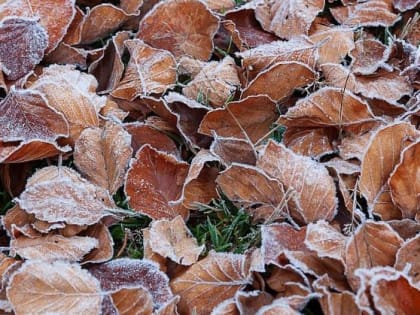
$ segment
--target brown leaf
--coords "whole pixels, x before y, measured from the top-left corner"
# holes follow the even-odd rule
[[[39,19],[39,22],[48,33],[48,40],[45,44],[46,46],[48,42],[48,46],[45,53],[47,54],[56,48],[65,35],[75,13],[74,0],[7,0],[0,8],[0,17],[3,18],[7,16],[14,16],[31,18],[35,18]]]
[[[227,137],[233,137],[239,139],[250,139],[254,144],[268,133],[272,125],[278,116],[276,105],[270,98],[264,95],[251,96],[238,101],[228,103],[224,108],[216,109],[208,112],[202,120],[198,131],[209,136],[213,135],[213,130],[218,136]]]
[[[315,80],[315,74],[309,66],[299,62],[280,62],[259,73],[248,85],[243,91],[242,98],[253,95],[267,94],[273,101],[280,101],[292,94],[295,89],[303,87],[311,83]]]
[[[0,68],[9,80],[16,80],[22,77],[31,71],[42,59],[48,44],[48,38],[44,29],[36,20],[21,18],[6,18],[0,22],[0,60],[1,64]],[[2,14],[0,6],[0,16]]]
[[[251,276],[245,260],[245,256],[236,254],[210,252],[207,257],[193,265],[185,272],[171,281],[171,286],[175,294],[182,296],[179,305],[180,313],[187,314],[195,314],[200,315],[209,314],[211,311],[220,301],[233,297],[236,292],[245,286],[251,283]]]
[[[222,163],[226,166],[228,166],[235,162],[243,164],[254,165],[256,164],[256,153],[254,149],[253,145],[246,140],[234,138],[230,138],[218,137],[216,136],[210,148],[210,152],[214,155],[218,157]]]
[[[275,315],[279,314],[286,315],[299,315],[299,312],[298,312],[290,306],[284,301],[280,299],[281,300],[274,300],[272,304],[260,308],[256,315]]]
[[[112,96],[128,100],[133,100],[140,95],[161,94],[174,85],[177,79],[176,68],[176,62],[172,54],[166,50],[154,48],[137,39],[125,41],[125,45],[128,49],[130,53],[130,60],[125,70],[125,73],[118,85],[112,92]]]
[[[221,62],[212,61],[206,64],[196,76],[184,87],[182,91],[184,95],[192,99],[202,98],[204,102],[208,103],[214,107],[221,107],[235,94],[236,90],[240,85],[240,83],[234,59],[228,55]]]
[[[168,268],[167,267],[168,260],[152,250],[150,243],[150,228],[144,228],[146,229],[142,229],[143,241],[143,251],[144,259],[146,259],[154,262],[159,265],[159,269],[163,272],[167,272]]]
[[[147,289],[139,287],[140,288],[123,288],[114,293],[111,294],[112,300],[117,310],[119,315],[143,314],[145,315],[152,314],[153,308],[152,296]]]
[[[126,132],[122,126],[114,123],[107,123],[103,129],[95,128],[97,129],[88,128],[83,131],[75,144],[74,157],[75,164],[81,173],[90,181],[95,184],[108,190],[112,196],[123,184],[126,171],[133,152],[131,146],[131,136]]]
[[[420,191],[420,181],[416,173],[420,166],[420,160],[419,156],[420,152],[420,142],[416,142],[402,150],[400,162],[395,167],[389,177],[388,182],[393,203],[401,210],[402,216],[404,218],[414,218],[420,210],[418,198]]]
[[[347,90],[362,95],[366,98],[384,100],[391,104],[398,104],[397,101],[406,95],[411,96],[412,88],[406,77],[401,75],[399,71],[387,72],[382,71],[368,77],[364,76],[356,76],[348,69],[340,65],[332,64],[324,64],[321,67],[328,85]]]
[[[1,223],[3,228],[7,233],[9,237],[14,237],[12,229],[13,226],[22,227],[29,224],[34,222],[35,219],[34,219],[33,215],[28,214],[27,212],[20,208],[18,204],[15,204],[14,206],[7,211],[5,215],[1,217]]]
[[[401,246],[396,255],[395,269],[399,270],[399,271],[403,272],[410,266],[409,270],[406,274],[412,278],[412,281],[417,287],[420,283],[420,261],[418,257],[420,252],[420,233],[414,237],[408,240]]]
[[[92,43],[101,38],[105,37],[119,28],[128,18],[127,13],[123,10],[111,4],[107,3],[102,3],[102,4],[95,6],[87,11],[86,15],[81,25],[80,36],[81,36],[79,44],[87,44]]]
[[[129,39],[130,33],[126,31],[122,31],[113,36],[111,40],[108,41],[104,49],[102,56],[90,64],[88,71],[91,74],[95,76],[98,81],[98,85],[97,92],[102,93],[108,93],[115,89],[123,76],[124,68],[124,64],[122,61],[122,57],[125,49],[124,42]]]
[[[346,273],[348,281],[352,288],[355,289],[359,288],[360,283],[355,274],[355,271],[360,268],[372,268],[378,266],[394,266],[396,253],[403,243],[403,241],[395,231],[385,222],[376,222],[369,220],[359,226],[352,237],[348,241],[346,248],[345,263],[346,261]]]
[[[130,207],[135,211],[149,216],[154,219],[172,219],[180,214],[186,218],[188,211],[173,202],[181,198],[182,187],[188,172],[189,165],[176,159],[176,158],[163,152],[157,151],[148,145],[144,145],[136,154],[136,159],[132,162],[126,178],[125,187],[126,194],[129,198]]]
[[[69,123],[70,129],[70,143],[74,143],[85,128],[90,127],[97,127],[99,124],[98,111],[106,104],[106,98],[97,96],[95,92],[97,87],[97,80],[92,76],[73,69],[71,66],[52,65],[44,69],[43,73],[38,80],[33,83],[32,88],[41,92],[45,96],[48,101],[50,106],[62,113]]]
[[[113,258],[114,252],[114,242],[110,232],[106,226],[101,222],[98,223],[87,228],[86,230],[82,232],[82,235],[94,238],[98,241],[98,246],[95,248],[84,257],[83,262],[84,264],[89,263],[101,263],[109,260]],[[61,233],[64,235],[63,230]]]
[[[188,266],[196,263],[200,254],[204,250],[204,245],[198,246],[197,240],[193,236],[185,224],[184,220],[179,215],[170,221],[166,220],[158,220],[151,223],[149,243],[152,250],[162,256],[166,257],[179,264]]]
[[[336,127],[343,126],[350,126],[372,121],[375,119],[367,104],[355,95],[349,92],[344,92],[340,89],[328,87],[325,87],[298,101],[294,107],[290,108],[286,114],[280,117],[279,123],[287,126],[312,127],[323,127],[332,126]]]
[[[236,302],[234,298],[230,298],[225,300],[219,304],[212,310],[211,315],[238,315],[240,314],[238,308],[237,310]]]
[[[234,0],[204,0],[203,2],[207,4],[208,7],[212,10],[216,11],[220,11],[224,12],[225,11],[233,8],[236,4]]]
[[[146,260],[142,260],[126,258],[116,259],[105,263],[92,266],[89,270],[100,282],[102,290],[109,291],[117,291],[123,288],[141,287],[147,289],[153,299],[153,303],[155,307],[159,307],[172,299],[173,295],[168,284],[169,280],[167,276],[159,270],[156,264]]]
[[[34,214],[37,219],[49,222],[65,222],[69,224],[84,225],[94,224],[108,214],[105,210],[113,207],[113,203],[107,191],[84,180],[75,171],[73,176],[68,176],[64,174],[57,168],[58,172],[58,176],[51,180],[45,180],[27,185],[25,190],[20,196],[18,200],[19,206],[27,212]]]
[[[288,41],[277,41],[259,46],[236,54],[239,57],[243,58],[243,67],[249,71],[250,77],[252,79],[263,70],[266,69],[279,62],[290,61],[300,62],[309,66],[310,67],[314,67],[318,56],[317,49],[311,41],[304,37],[295,37]]]
[[[368,308],[365,306],[362,310],[372,309],[373,308],[380,314],[398,314],[407,315],[416,313],[420,306],[420,291],[418,287],[414,285],[409,277],[403,273],[399,272],[392,268],[386,267],[379,267],[371,269],[361,269],[358,274],[362,281],[363,287],[359,290],[356,302],[362,303],[367,301],[372,306]],[[366,295],[365,300],[363,300],[364,291],[368,291]]]
[[[186,177],[182,193],[184,206],[190,209],[196,209],[198,203],[205,204],[209,203],[213,198],[217,198],[216,184],[215,181],[220,169],[216,166],[211,166],[205,163],[214,162],[220,162],[217,157],[206,150],[200,150],[192,160],[190,166],[187,177]]]
[[[252,291],[248,292],[238,291],[235,296],[237,306],[240,314],[247,315],[253,315],[262,307],[266,305],[271,304],[273,297],[269,293],[262,291]]]
[[[405,11],[412,9],[415,9],[416,7],[420,2],[419,0],[393,0],[393,6],[398,10],[402,12]]]
[[[41,141],[37,140],[29,140],[31,141],[22,142],[18,143],[14,142],[5,143],[0,141],[0,163],[21,163],[30,161],[39,160],[60,155],[66,153],[71,150],[69,146],[62,147],[58,146],[58,144],[54,142]]]
[[[287,209],[288,201],[283,186],[278,180],[271,178],[258,168],[242,164],[235,163],[222,172],[217,178],[216,182],[228,199],[241,205],[241,207],[250,208],[253,214],[264,221],[272,221],[285,216],[285,209]],[[269,212],[269,216],[261,218],[258,214],[260,207]]]
[[[124,125],[125,130],[131,135],[131,145],[135,154],[144,144],[148,144],[152,147],[160,151],[162,151],[175,156],[179,156],[178,150],[174,141],[163,132],[159,131],[159,130],[145,124],[134,122],[136,123],[129,123]]]
[[[44,61],[49,64],[63,64],[76,66],[83,70],[87,69],[87,64],[89,56],[89,52],[81,48],[74,47],[67,44],[62,41],[55,49],[44,58]]]
[[[406,241],[416,236],[420,231],[420,223],[417,222],[411,219],[404,219],[400,220],[391,220],[386,222],[400,235],[401,239],[402,238]]]
[[[392,69],[386,62],[390,56],[391,49],[386,46],[376,39],[367,38],[356,41],[354,49],[350,53],[351,58],[352,56],[352,61],[350,66],[352,70],[355,74],[368,75],[372,74],[380,68],[392,71]]]
[[[310,223],[307,227],[305,241],[305,245],[311,250],[315,251],[319,257],[327,257],[338,260],[344,262],[345,246],[346,246],[347,238],[343,234],[328,223],[322,220],[315,223]]]
[[[143,40],[148,44],[154,47],[171,51],[177,59],[184,55],[189,55],[198,59],[205,61],[209,59],[213,49],[213,38],[219,26],[219,20],[201,1],[195,0],[166,0],[160,2],[144,17],[140,23],[137,37]],[[179,19],[179,16],[185,16],[185,19]]]
[[[13,276],[7,289],[7,295],[8,299],[11,303],[16,314],[28,314],[35,310],[40,313],[49,313],[74,314],[79,313],[97,315],[100,310],[102,299],[98,281],[91,275],[86,270],[82,270],[79,265],[60,262],[49,263],[36,261],[27,261],[22,266]]]
[[[37,260],[46,262],[50,262],[60,260],[72,262],[76,262],[81,260],[85,254],[89,253],[94,248],[98,246],[98,242],[95,238],[75,236],[71,237],[64,237],[60,235],[53,235],[49,235],[33,239],[22,236],[12,240],[10,244],[11,250],[11,255],[15,256],[17,254],[24,259]]]
[[[309,158],[295,154],[281,144],[270,141],[263,150],[257,161],[257,166],[263,170],[270,176],[278,180],[284,187],[286,191],[291,191],[296,199],[297,207],[297,212],[302,216],[298,220],[303,219],[305,223],[315,222],[320,219],[324,219],[328,221],[332,220],[336,212],[337,205],[335,183],[325,167]]]
[[[255,13],[256,18],[265,30],[272,32],[282,39],[289,39],[301,35],[307,35],[310,27],[315,18],[323,9],[325,4],[325,0],[289,0],[285,1],[278,0],[274,1],[263,1],[256,6]]]
[[[361,192],[367,200],[370,213],[374,213],[381,216],[383,219],[388,220],[394,218],[401,218],[401,213],[393,204],[390,195],[389,188],[387,182],[391,173],[400,160],[400,151],[418,137],[417,131],[410,123],[400,122],[385,126],[376,131],[366,149],[362,162],[360,180],[359,184]]]
[[[317,62],[318,64],[331,63],[335,63],[339,64],[346,56],[355,46],[354,41],[354,36],[353,29],[345,27],[341,27],[327,26],[322,25],[322,27],[318,27],[310,36],[310,40],[315,43],[322,43],[322,45],[319,49],[319,58]]]
[[[393,13],[391,1],[385,0],[374,0],[370,1],[347,6],[342,6],[331,8],[330,11],[334,18],[341,24],[353,27],[366,27],[370,26],[374,27],[381,26],[386,27],[391,26],[399,20],[399,16]]]

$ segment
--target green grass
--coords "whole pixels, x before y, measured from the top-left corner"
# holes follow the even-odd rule
[[[7,211],[9,209],[13,206],[13,203],[12,198],[3,187],[1,183],[0,184],[0,215],[4,215]]]
[[[208,205],[201,205],[196,216],[191,218],[188,222],[189,227],[192,233],[197,239],[200,245],[204,244],[206,247],[206,253],[212,249],[218,252],[227,252],[242,253],[246,250],[253,247],[259,246],[261,240],[259,227],[253,224],[251,218],[242,208],[238,208],[225,197],[213,201]]]

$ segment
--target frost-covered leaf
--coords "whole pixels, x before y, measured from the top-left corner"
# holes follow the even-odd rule
[[[346,273],[349,283],[353,289],[359,288],[360,283],[355,274],[355,271],[360,268],[372,268],[378,266],[393,266],[395,262],[396,254],[403,243],[403,241],[395,231],[385,222],[375,222],[369,220],[359,226],[352,237],[348,241],[346,247],[345,259],[346,267]]]
[[[393,3],[394,7],[400,11],[406,11],[411,9],[415,9],[418,4],[420,4],[420,1],[418,0],[393,0]]]
[[[60,137],[68,135],[68,125],[62,114],[50,107],[46,99],[39,92],[28,90],[19,90],[12,88],[8,95],[0,103],[0,123],[2,127],[0,131],[0,140],[5,141],[17,141],[21,140],[25,141],[33,139],[40,139],[48,141],[53,141]]]
[[[178,204],[174,204],[181,196],[183,184],[188,172],[189,164],[178,160],[173,156],[156,150],[148,145],[144,145],[136,154],[136,159],[132,162],[126,178],[125,187],[126,195],[130,198],[129,201],[130,206],[133,210],[149,216],[154,219],[171,219],[180,214],[185,217],[188,211]]]
[[[152,297],[154,306],[159,307],[170,300],[173,296],[170,288],[168,284],[169,280],[167,276],[159,270],[158,266],[150,261],[126,258],[120,258],[101,264],[90,267],[89,270],[100,282],[102,290],[109,291],[117,291],[123,288],[129,288],[140,287],[148,290]]]
[[[2,20],[0,24],[0,68],[6,75],[9,80],[16,80],[22,77],[32,70],[42,59],[48,44],[48,38],[44,29],[36,20],[32,19],[18,18],[14,17]]]
[[[240,314],[249,315],[253,315],[263,306],[271,304],[274,298],[268,292],[262,291],[254,290],[256,291],[243,292],[245,291],[238,291],[235,296],[236,303]]]
[[[366,39],[361,39],[355,42],[355,46],[353,50],[349,53],[352,58],[351,67],[353,73],[358,74],[365,75],[369,75],[381,68],[389,70],[390,66],[386,64],[386,62],[390,56],[391,49],[383,44],[383,43],[376,39]]]
[[[401,154],[401,159],[390,175],[388,182],[393,203],[400,209],[403,218],[414,218],[420,211],[419,201],[420,187],[420,179],[417,175],[420,165],[420,142],[417,141],[404,149]]]
[[[221,301],[233,297],[236,292],[252,282],[252,280],[246,258],[244,255],[225,253],[220,253],[210,252],[208,256],[193,265],[182,274],[171,281],[171,287],[175,294],[181,295],[181,299],[179,305],[180,312],[186,314],[195,314],[200,315],[209,314],[214,307]]]
[[[79,265],[62,262],[49,263],[37,261],[26,261],[18,271],[16,271],[10,281],[7,291],[7,295],[8,299],[11,303],[16,314],[31,314],[35,309],[38,313],[51,314],[77,314],[98,315],[100,311],[102,299],[101,291],[97,280],[85,270],[82,270]]]
[[[325,167],[309,158],[295,154],[281,144],[270,141],[265,147],[258,158],[257,165],[270,176],[278,180],[284,187],[286,191],[290,190],[296,200],[298,217],[296,219],[308,223],[323,219],[329,221],[333,219],[335,215],[337,206],[336,191],[333,179],[329,174]]]
[[[48,36],[48,41],[45,45],[49,44],[45,52],[47,54],[54,50],[65,35],[70,24],[75,14],[75,0],[8,0],[3,2],[0,6],[0,17],[3,18],[7,16],[14,16],[39,19],[39,22],[47,32]]]
[[[264,30],[272,32],[282,39],[290,39],[299,35],[307,35],[309,29],[317,14],[323,10],[325,4],[325,0],[282,0],[268,1],[266,0],[261,2],[256,6],[255,13],[256,18],[261,24]]]
[[[152,251],[155,252],[164,257],[168,257],[175,262],[182,265],[192,265],[197,261],[200,254],[203,250],[204,246],[198,246],[197,240],[193,236],[185,224],[184,220],[179,215],[170,221],[166,220],[158,220],[153,222],[150,229],[149,239],[149,243]]]
[[[243,164],[254,165],[256,164],[256,153],[252,143],[244,139],[239,139],[231,137],[216,137],[212,143],[210,148],[210,152],[219,158],[224,165],[228,166],[235,162]]]
[[[122,186],[127,168],[132,155],[131,140],[131,136],[126,132],[122,126],[114,123],[107,123],[103,129],[97,128],[88,128],[83,131],[75,144],[74,157],[75,164],[81,173],[89,180],[93,183],[108,190],[112,195]]]
[[[153,308],[153,303],[151,294],[149,293],[147,289],[139,287],[140,288],[123,288],[114,293],[111,294],[112,300],[119,314],[120,315],[145,314],[143,315],[152,314]]]
[[[213,38],[219,26],[219,20],[201,1],[195,0],[166,0],[160,2],[144,17],[140,23],[137,37],[143,40],[148,44],[156,48],[165,49],[171,51],[177,59],[183,55],[189,55],[198,59],[207,61],[209,59],[213,49]],[[179,16],[186,16],[181,20]]]
[[[113,239],[109,230],[102,222],[96,224],[87,228],[87,229],[80,234],[88,237],[93,238],[98,242],[98,246],[84,256],[83,263],[101,263],[109,260],[113,258],[114,251],[113,247],[114,243]],[[64,231],[60,232],[64,235]]]
[[[10,244],[12,253],[18,254],[20,256],[25,259],[37,260],[49,262],[57,260],[62,260],[72,262],[76,262],[81,260],[85,254],[89,253],[94,248],[98,246],[98,242],[95,238],[75,236],[71,237],[64,237],[60,235],[52,235],[43,236],[38,238],[30,238],[22,236],[12,240]]]
[[[403,273],[408,266],[409,268],[408,275],[412,277],[412,280],[415,285],[419,286],[420,282],[420,261],[418,257],[420,252],[420,234],[418,234],[412,238],[407,240],[400,248],[397,253],[396,256],[395,268]]]
[[[275,315],[279,314],[286,315],[299,315],[300,313],[298,312],[290,306],[284,301],[280,299],[281,300],[274,300],[272,304],[260,308],[256,315]]]
[[[238,74],[234,59],[228,55],[221,62],[212,61],[206,64],[196,76],[182,90],[184,95],[192,99],[202,98],[206,102],[207,102],[214,107],[222,107],[229,99],[233,97],[237,89],[240,85]]]
[[[161,94],[174,85],[177,79],[176,68],[176,62],[171,53],[165,50],[154,48],[137,39],[125,41],[125,45],[128,49],[130,53],[130,60],[125,70],[125,73],[118,85],[111,93],[115,97],[130,100],[134,99],[140,95]]]
[[[275,102],[264,95],[246,97],[239,101],[230,102],[223,108],[213,110],[208,112],[203,118],[200,125],[199,132],[207,135],[212,136],[214,131],[218,136],[227,137],[233,137],[239,139],[249,139],[254,143],[264,136],[269,132],[270,128],[278,116]]]

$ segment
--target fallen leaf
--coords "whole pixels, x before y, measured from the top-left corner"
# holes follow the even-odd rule
[[[225,300],[212,309],[211,315],[238,315],[240,314],[238,308],[237,310],[236,302],[234,298],[230,298]]]
[[[267,94],[273,101],[280,101],[289,96],[293,93],[295,89],[302,88],[315,80],[315,74],[309,66],[299,62],[280,62],[273,65],[267,69],[260,72],[247,86],[243,91],[242,98],[253,95]]]
[[[420,2],[419,0],[393,0],[393,6],[398,10],[402,12],[405,11],[412,9],[416,9],[415,8]]]
[[[197,0],[166,0],[161,1],[150,10],[140,23],[137,37],[141,39],[153,47],[168,50],[173,53],[176,58],[180,58],[183,55],[188,55],[204,61],[208,60],[213,50],[213,39],[219,26],[219,19],[209,10],[205,4]],[[185,16],[186,18],[181,20],[178,16]]]
[[[97,128],[88,128],[83,131],[76,142],[74,152],[74,160],[75,164],[81,173],[90,181],[95,184],[108,190],[112,196],[123,184],[126,171],[133,152],[131,146],[131,135],[124,130],[123,126],[113,123],[107,123],[103,129]]]
[[[352,56],[352,61],[350,67],[353,73],[358,74],[364,75],[368,75],[372,74],[380,68],[383,68],[387,70],[393,70],[386,62],[389,58],[391,53],[391,49],[379,41],[380,40],[367,38],[356,41],[354,49],[350,53],[351,58]]]
[[[209,111],[203,118],[198,131],[211,137],[214,131],[218,136],[227,137],[233,137],[239,139],[248,139],[255,143],[263,137],[267,135],[272,125],[277,118],[278,114],[275,102],[265,95],[260,95],[256,96],[250,96],[239,101],[230,102],[222,108]]]
[[[148,290],[144,288],[138,287],[140,288],[123,288],[114,293],[111,294],[112,300],[117,310],[119,315],[144,314],[152,314],[153,310],[153,306],[152,297]]]
[[[278,180],[284,187],[286,191],[291,190],[296,200],[297,211],[299,214],[298,220],[303,219],[305,223],[315,222],[320,219],[329,221],[333,219],[336,213],[337,205],[335,183],[325,167],[309,158],[295,154],[281,144],[270,141],[265,147],[258,158],[257,165],[270,176]]]
[[[60,155],[71,151],[71,148],[67,146],[61,147],[55,142],[51,142],[35,140],[26,141],[18,143],[14,142],[5,143],[0,141],[0,163],[20,163],[48,158]]]
[[[274,298],[268,293],[263,291],[252,291],[248,292],[238,291],[235,296],[236,303],[240,314],[249,315],[253,315],[262,307],[266,305],[271,304]]]
[[[407,275],[411,277],[413,284],[417,286],[420,284],[420,265],[419,261],[418,256],[420,252],[420,233],[414,237],[405,241],[399,249],[396,255],[396,260],[394,268],[402,272],[408,271]]]
[[[111,234],[108,228],[101,222],[91,226],[84,230],[81,235],[89,237],[96,239],[98,243],[97,247],[84,256],[83,263],[102,263],[107,261],[113,258],[114,252],[114,242]],[[62,229],[61,233],[65,236],[67,236],[68,232],[66,234]]]
[[[11,253],[14,257],[17,253],[21,257],[25,259],[35,260],[47,262],[57,261],[58,260],[72,262],[76,262],[81,260],[85,254],[89,253],[94,248],[98,246],[98,242],[95,238],[75,236],[71,237],[64,237],[60,235],[51,235],[35,238],[19,237],[11,241],[10,245],[11,249]]]
[[[16,80],[22,77],[31,71],[42,59],[48,44],[48,38],[44,29],[36,20],[23,18],[14,17],[5,19],[0,22],[0,60],[1,64],[0,68],[9,80]],[[1,6],[0,8],[0,16],[1,14]]]
[[[298,315],[299,313],[290,306],[284,301],[280,300],[274,300],[272,304],[263,307],[259,309],[256,315],[274,315],[278,314],[287,315]]]
[[[346,246],[345,262],[347,279],[350,285],[354,289],[358,289],[360,286],[360,282],[355,273],[356,270],[360,268],[372,268],[378,266],[393,266],[395,262],[396,253],[403,243],[403,241],[395,231],[385,222],[376,222],[368,220],[357,228],[353,235],[349,239]]]
[[[154,48],[137,39],[125,41],[125,45],[130,53],[130,60],[126,68],[124,76],[116,87],[112,92],[112,96],[128,100],[133,100],[140,95],[161,94],[175,85],[177,79],[176,68],[176,62],[171,53],[165,50]]]
[[[108,291],[117,291],[123,288],[131,288],[140,287],[148,290],[153,299],[153,305],[157,308],[170,301],[173,296],[168,283],[169,279],[165,274],[161,272],[156,264],[150,261],[127,258],[120,258],[101,264],[90,267],[89,270],[100,282],[102,290]]]
[[[388,182],[389,187],[393,203],[400,209],[403,218],[414,218],[420,210],[418,200],[418,196],[420,193],[420,182],[416,174],[420,164],[419,156],[420,142],[417,141],[409,146],[402,150],[400,162],[395,167],[390,175]]]
[[[209,314],[214,307],[216,307],[220,300],[224,300],[234,296],[237,291],[251,283],[252,279],[244,255],[225,253],[210,252],[207,257],[193,265],[182,274],[171,281],[171,287],[175,294],[180,295],[181,299],[178,306],[181,313],[186,314],[190,314],[194,313],[198,315]]]
[[[247,140],[234,138],[228,138],[220,137],[216,136],[210,147],[210,151],[213,155],[217,156],[224,165],[228,166],[235,162],[245,164],[252,165],[256,165],[256,153],[253,144],[249,143]]]
[[[323,9],[325,4],[325,0],[299,0],[295,1],[291,0],[283,1],[279,0],[271,1],[261,1],[256,7],[255,12],[256,18],[265,30],[272,32],[281,38],[290,39],[299,35],[307,35],[310,27],[315,18]]]
[[[196,263],[200,254],[204,249],[204,245],[198,246],[197,240],[193,236],[185,224],[184,220],[179,215],[170,221],[166,220],[160,220],[152,222],[149,236],[149,243],[152,250],[162,256],[166,257],[179,264],[188,266]]]
[[[208,103],[214,107],[221,107],[233,97],[237,89],[240,85],[239,79],[234,59],[228,55],[221,62],[212,61],[206,64],[196,76],[184,87],[182,91],[185,96],[195,100],[202,99],[202,102]]]
[[[179,214],[186,218],[188,212],[181,206],[173,203],[181,197],[183,185],[188,172],[189,164],[178,160],[174,156],[155,150],[150,145],[145,145],[136,153],[136,159],[132,162],[128,171],[125,183],[125,190],[126,194],[129,198],[129,205],[135,211],[149,216],[154,219],[173,219]]]
[[[90,314],[94,315],[99,314],[102,300],[101,292],[98,281],[91,275],[86,270],[82,270],[79,265],[58,261],[53,263],[49,263],[37,261],[26,261],[19,270],[15,272],[10,281],[7,291],[7,296],[14,310],[18,314],[27,314],[35,311],[43,313],[60,313],[64,314],[77,313]]]

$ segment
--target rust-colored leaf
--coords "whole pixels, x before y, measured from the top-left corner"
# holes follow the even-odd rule
[[[138,287],[140,288],[123,288],[116,292],[111,294],[112,300],[117,310],[120,315],[142,314],[146,315],[148,314],[152,314],[153,310],[153,306],[152,297],[148,290],[144,288]]]
[[[77,167],[80,171],[88,180],[97,185],[106,189],[113,195],[123,184],[126,171],[133,152],[131,146],[131,136],[124,130],[123,126],[113,123],[107,123],[102,130],[98,128],[94,129],[87,128],[81,134],[75,145],[74,160]]]
[[[195,0],[166,0],[160,2],[144,17],[140,23],[137,37],[143,40],[148,44],[154,47],[171,51],[177,59],[184,55],[189,55],[198,59],[205,61],[209,59],[213,49],[213,38],[219,26],[219,20],[201,1]],[[179,16],[186,16],[180,20]]]
[[[420,283],[420,262],[418,257],[420,252],[420,233],[414,237],[408,240],[401,246],[396,255],[396,261],[394,267],[398,270],[403,272],[410,266],[408,274],[412,279],[413,283],[418,286]]]
[[[235,162],[245,164],[252,165],[256,165],[256,153],[252,143],[244,139],[216,137],[212,143],[210,148],[210,152],[219,158],[224,165],[228,166]]]
[[[173,203],[181,197],[182,187],[188,172],[189,165],[176,159],[174,156],[161,152],[157,151],[148,145],[144,145],[136,154],[136,159],[132,162],[126,178],[125,187],[125,192],[130,199],[129,203],[132,209],[149,216],[154,219],[173,219],[178,215],[187,216],[187,211],[181,205]]]
[[[219,253],[211,252],[207,257],[193,265],[185,272],[171,281],[171,287],[174,293],[181,296],[179,307],[180,311],[185,314],[195,314],[200,315],[209,314],[211,311],[220,301],[233,297],[236,292],[251,282],[251,276],[246,263],[245,256],[236,254]],[[218,299],[213,298],[217,295]]]

